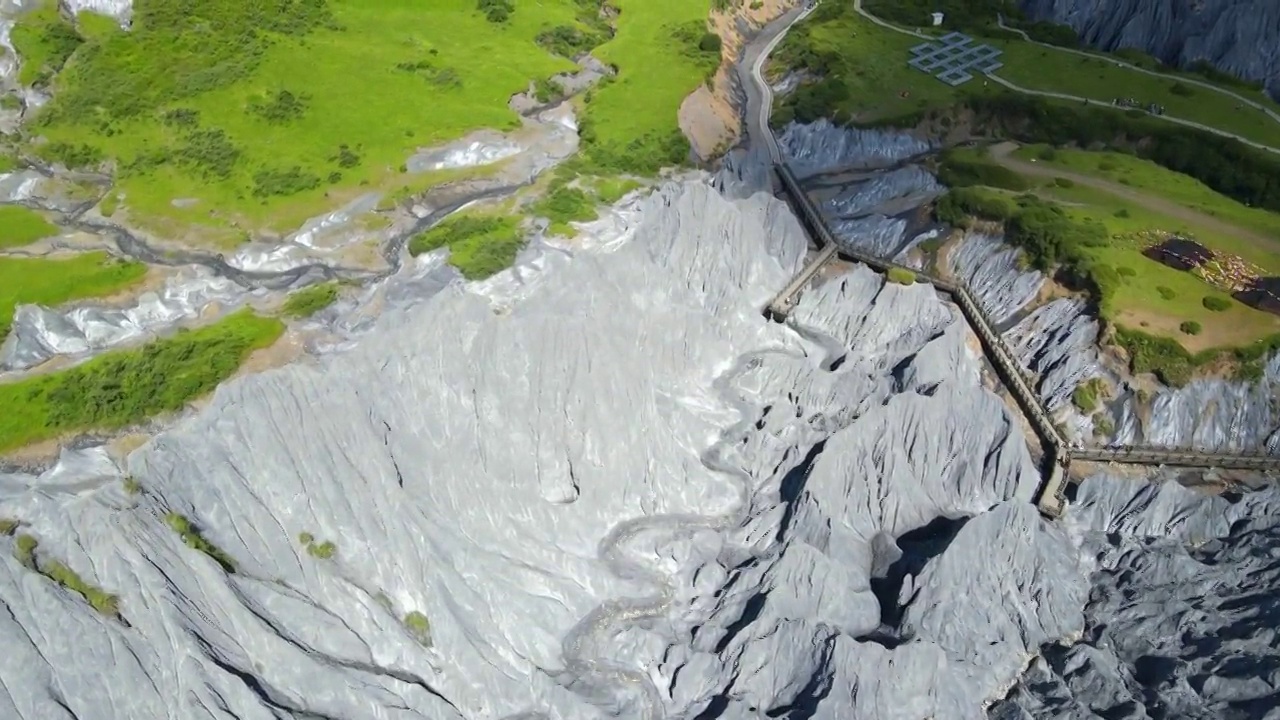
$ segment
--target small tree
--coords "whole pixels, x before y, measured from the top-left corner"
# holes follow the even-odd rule
[[[1179,327],[1182,332],[1188,335],[1198,335],[1202,331],[1202,327],[1200,323],[1196,321],[1183,321]]]
[[[699,42],[699,48],[702,52],[720,54],[722,47],[722,39],[716,34],[711,32],[704,33]]]
[[[1224,298],[1217,296],[1205,296],[1202,300],[1203,306],[1207,309],[1214,312],[1223,312],[1230,309],[1231,305],[1230,301]]]

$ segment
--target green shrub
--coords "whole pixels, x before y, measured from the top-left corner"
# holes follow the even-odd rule
[[[1214,312],[1225,312],[1231,308],[1231,302],[1228,300],[1219,296],[1205,296],[1202,300],[1202,305],[1207,309]]]
[[[1104,438],[1109,437],[1114,433],[1114,425],[1111,418],[1102,413],[1093,416],[1093,426],[1095,436]]]
[[[1011,204],[1000,198],[988,196],[973,188],[961,188],[952,189],[935,204],[934,216],[939,222],[958,227],[966,226],[969,216],[1002,223],[1011,217],[1017,209]]]
[[[722,41],[719,35],[709,31],[704,33],[699,41],[698,46],[699,50],[705,53],[713,53],[717,54],[721,53],[722,47]]]
[[[299,534],[298,539],[301,544],[305,545],[309,545],[313,543],[315,539],[314,535],[306,531],[304,531]]]
[[[43,238],[58,234],[58,228],[38,213],[25,207],[13,205],[0,205],[0,249],[24,246]]]
[[[321,543],[309,543],[307,546],[307,551],[310,555],[319,559],[327,560],[332,558],[336,552],[336,545],[331,541],[326,541]]]
[[[1179,81],[1175,81],[1170,87],[1170,93],[1177,96],[1186,97],[1192,97],[1196,92],[1189,86]]]
[[[911,285],[915,283],[916,279],[916,274],[909,269],[898,267],[890,267],[887,273],[887,277],[890,282],[902,285]]]
[[[1059,156],[1057,149],[1051,146],[1046,146],[1037,153],[1039,158],[1042,160],[1050,162],[1055,161]]]
[[[119,615],[119,598],[115,595],[105,592],[100,588],[90,584],[61,562],[54,561],[42,565],[40,572],[64,588],[75,592],[83,596],[95,610],[101,614],[114,617]]]
[[[515,11],[513,0],[478,0],[477,5],[478,10],[483,13],[490,22],[499,23],[506,22]]]
[[[430,624],[428,618],[420,612],[416,611],[411,611],[405,615],[403,622],[406,628],[413,637],[420,643],[428,647],[432,644],[430,630]]]
[[[415,256],[444,247],[450,248],[450,261],[468,280],[480,280],[511,266],[524,242],[515,218],[508,217],[464,215],[449,219],[411,239],[408,245],[410,254]]]
[[[1116,268],[1117,274],[1121,277],[1127,278],[1130,277],[1134,277],[1138,274],[1133,268],[1126,266],[1120,266]]]
[[[1201,333],[1202,327],[1200,323],[1196,321],[1183,321],[1179,327],[1182,333],[1189,335],[1197,335]]]
[[[30,569],[35,569],[35,560],[34,555],[35,551],[38,546],[38,541],[32,535],[22,534],[17,536],[15,543],[14,556],[17,561],[24,566]]]
[[[587,221],[597,217],[596,205],[593,197],[581,189],[560,185],[530,207],[534,215],[547,218],[554,224],[562,225],[572,221]]]
[[[123,477],[122,486],[127,495],[134,496],[141,494],[143,490],[141,483],[132,475]]]
[[[1073,392],[1072,397],[1073,402],[1082,413],[1091,414],[1097,409],[1101,398],[1105,397],[1107,386],[1100,378],[1092,378],[1078,385]]]
[[[1165,301],[1172,300],[1176,297],[1176,292],[1166,286],[1157,286],[1156,291]]]
[[[1128,219],[1131,215],[1128,209],[1124,208],[1120,208],[1113,213],[1114,217],[1122,219]]]
[[[1176,387],[1184,385],[1191,379],[1196,363],[1195,358],[1177,342],[1169,338],[1152,336],[1140,331],[1117,327],[1115,334],[1116,342],[1129,353],[1131,370],[1135,373],[1154,373],[1164,384]]]
[[[281,125],[290,124],[304,117],[310,105],[310,96],[304,93],[296,95],[288,90],[279,90],[274,95],[264,99],[255,99],[250,102],[246,111],[272,125]]]
[[[5,536],[11,536],[20,525],[20,521],[10,518],[0,518],[0,535]]]
[[[294,292],[288,296],[281,311],[283,315],[290,317],[301,318],[309,317],[326,308],[336,301],[339,295],[339,284],[335,281],[310,286]]]
[[[534,95],[536,100],[541,103],[548,103],[560,96],[560,87],[549,79],[541,78],[534,82]]]
[[[228,573],[234,573],[236,569],[234,561],[225,552],[203,537],[199,529],[192,524],[185,516],[171,511],[165,517],[166,522],[175,532],[179,534],[183,542],[189,547],[205,554],[215,561]]]
[[[589,52],[607,39],[607,34],[570,25],[559,25],[540,32],[536,37],[536,42],[550,53],[571,59],[575,59],[584,54]]]

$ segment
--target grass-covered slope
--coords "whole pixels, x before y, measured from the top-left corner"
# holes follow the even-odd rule
[[[57,234],[58,229],[37,212],[21,206],[0,206],[0,250],[23,246],[43,238]]]
[[[278,319],[259,317],[243,310],[209,326],[177,334],[133,350],[111,352],[70,369],[7,384],[0,384],[0,440],[0,452],[77,430],[119,428],[162,412],[180,410],[187,402],[209,392],[237,370],[252,351],[271,345],[284,329]]]

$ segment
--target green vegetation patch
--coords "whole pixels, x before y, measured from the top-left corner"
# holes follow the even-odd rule
[[[40,153],[78,167],[114,158],[119,166],[118,189],[125,192],[131,220],[157,231],[196,228],[209,237],[234,236],[233,226],[283,231],[335,204],[334,191],[346,198],[362,184],[384,190],[407,182],[402,165],[417,148],[450,141],[478,127],[517,129],[520,120],[506,103],[535,79],[575,70],[573,63],[538,46],[537,35],[552,27],[583,26],[584,4],[598,17],[599,5],[571,0],[546,0],[522,5],[501,22],[490,22],[474,0],[439,0],[428,4],[391,0],[274,0],[268,3],[234,0],[136,0],[130,32],[87,32],[53,83],[54,100],[40,112],[32,132],[48,138]],[[34,21],[24,18],[14,32],[19,37]],[[200,202],[174,207],[177,198],[195,198]],[[670,105],[672,127],[678,103]]]
[[[203,536],[200,530],[185,516],[175,512],[170,512],[165,517],[166,522],[180,537],[187,546],[205,554],[214,560],[228,573],[234,573],[236,569],[235,561],[225,552]]]
[[[690,147],[678,126],[677,112],[685,97],[713,74],[720,61],[720,51],[701,49],[710,7],[709,0],[613,0],[619,12],[614,37],[594,50],[592,54],[618,69],[617,75],[586,94],[578,126],[585,157],[594,170],[607,174],[620,172],[649,175],[666,166],[683,164],[688,160]]]
[[[111,617],[119,616],[119,600],[118,596],[108,593],[86,581],[74,571],[63,563],[55,561],[45,563],[40,563],[39,571],[47,577],[65,589],[78,593],[85,598],[94,609],[101,614]]]
[[[404,625],[413,637],[420,643],[425,646],[431,646],[431,641],[430,624],[428,618],[422,613],[418,611],[411,611],[405,615],[403,621]]]
[[[58,229],[41,215],[35,211],[21,206],[0,205],[0,250],[27,245],[37,240],[57,234]]]
[[[332,558],[337,553],[337,545],[331,541],[326,541],[317,543],[314,535],[305,531],[299,534],[299,542],[304,545],[308,554],[319,559],[327,560]]]
[[[411,239],[408,248],[413,257],[447,246],[450,250],[450,262],[469,280],[484,279],[512,265],[524,243],[517,218],[497,215],[461,215],[445,221]]]
[[[38,541],[33,536],[26,534],[16,536],[14,548],[14,556],[17,561],[25,567],[35,570],[35,550],[38,546]]]
[[[887,272],[887,277],[890,282],[902,285],[911,285],[915,283],[917,278],[916,274],[909,269],[898,267],[891,267]]]
[[[0,452],[76,430],[122,428],[160,413],[178,410],[190,401],[209,392],[234,373],[252,351],[271,345],[284,329],[278,319],[258,317],[246,309],[211,325],[194,330],[180,330],[177,334],[136,349],[108,353],[72,368],[0,385],[0,441]]]
[[[1107,388],[1106,384],[1101,378],[1092,378],[1077,386],[1072,395],[1073,402],[1080,411],[1086,415],[1093,414],[1099,406],[1101,400],[1106,398]]]
[[[10,518],[0,518],[0,536],[11,536],[21,524],[20,521]]]
[[[141,280],[146,273],[144,264],[113,259],[104,252],[92,252],[66,259],[16,258],[0,257],[0,341],[8,334],[15,308],[20,304],[35,304],[54,306],[73,300],[109,295],[125,289]]]
[[[531,211],[534,215],[546,218],[551,221],[551,232],[565,236],[574,234],[567,223],[588,221],[597,217],[595,197],[579,188],[562,185],[553,189],[531,207]]]
[[[333,281],[310,286],[291,293],[286,300],[282,309],[282,314],[289,317],[302,318],[309,317],[328,307],[338,299],[340,286],[337,281]]]

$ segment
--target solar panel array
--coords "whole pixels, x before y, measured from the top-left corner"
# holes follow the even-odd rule
[[[973,38],[958,32],[952,32],[942,37],[936,42],[922,43],[910,48],[911,58],[908,63],[911,67],[934,76],[943,82],[954,87],[973,79],[973,72],[987,74],[995,72],[1004,65],[999,61],[1002,51],[988,44],[974,44]]]

